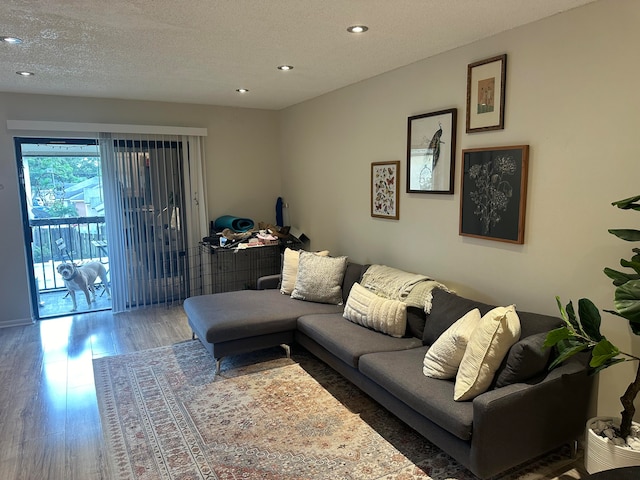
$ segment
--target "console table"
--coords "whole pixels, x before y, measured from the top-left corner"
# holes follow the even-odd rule
[[[204,243],[200,245],[202,289],[203,294],[224,292],[256,288],[257,279],[262,276],[280,273],[281,265],[281,250],[279,245],[270,245],[258,246],[241,249],[232,249],[214,246]]]

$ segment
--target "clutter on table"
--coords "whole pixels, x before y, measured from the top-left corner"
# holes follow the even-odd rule
[[[202,243],[207,244],[212,248],[237,249],[243,249],[271,245],[280,245],[282,249],[287,248],[298,249],[302,248],[302,241],[291,234],[289,226],[278,226],[263,222],[259,222],[257,228],[251,219],[225,215],[211,222],[209,237],[204,237]]]

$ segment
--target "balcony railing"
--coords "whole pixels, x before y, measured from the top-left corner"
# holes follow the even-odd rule
[[[64,261],[80,262],[90,260],[97,260],[108,264],[108,259],[106,247],[105,216],[95,217],[45,218],[29,220],[32,234],[32,249],[35,275],[39,292],[45,292],[65,287],[61,277],[56,272],[57,265]]]

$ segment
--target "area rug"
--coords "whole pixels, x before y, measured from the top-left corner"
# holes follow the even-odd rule
[[[180,479],[236,480],[241,479],[290,480],[312,479],[333,480],[393,479],[472,480],[474,476],[327,366],[301,351],[288,360],[281,351],[273,350],[225,359],[221,375],[214,375],[214,361],[197,340],[160,348],[94,360],[94,373],[99,407],[106,445],[106,455],[114,478],[137,480]],[[517,479],[544,479],[548,473],[571,461],[568,451],[560,451],[500,478]]]

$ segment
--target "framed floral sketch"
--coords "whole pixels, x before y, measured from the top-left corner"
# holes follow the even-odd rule
[[[371,216],[374,217],[392,219],[399,219],[399,183],[400,161],[389,161],[387,162],[373,162],[371,165]]]
[[[504,129],[505,92],[506,76],[506,54],[479,61],[468,65],[467,88],[466,132],[470,133],[491,130]]]
[[[495,240],[518,244],[524,244],[524,232],[529,148],[528,144],[512,146],[469,149],[462,150],[463,161],[459,235]]]
[[[407,174],[406,189],[407,193],[427,193],[454,194],[454,179],[457,109],[445,110],[408,117],[407,150]]]

